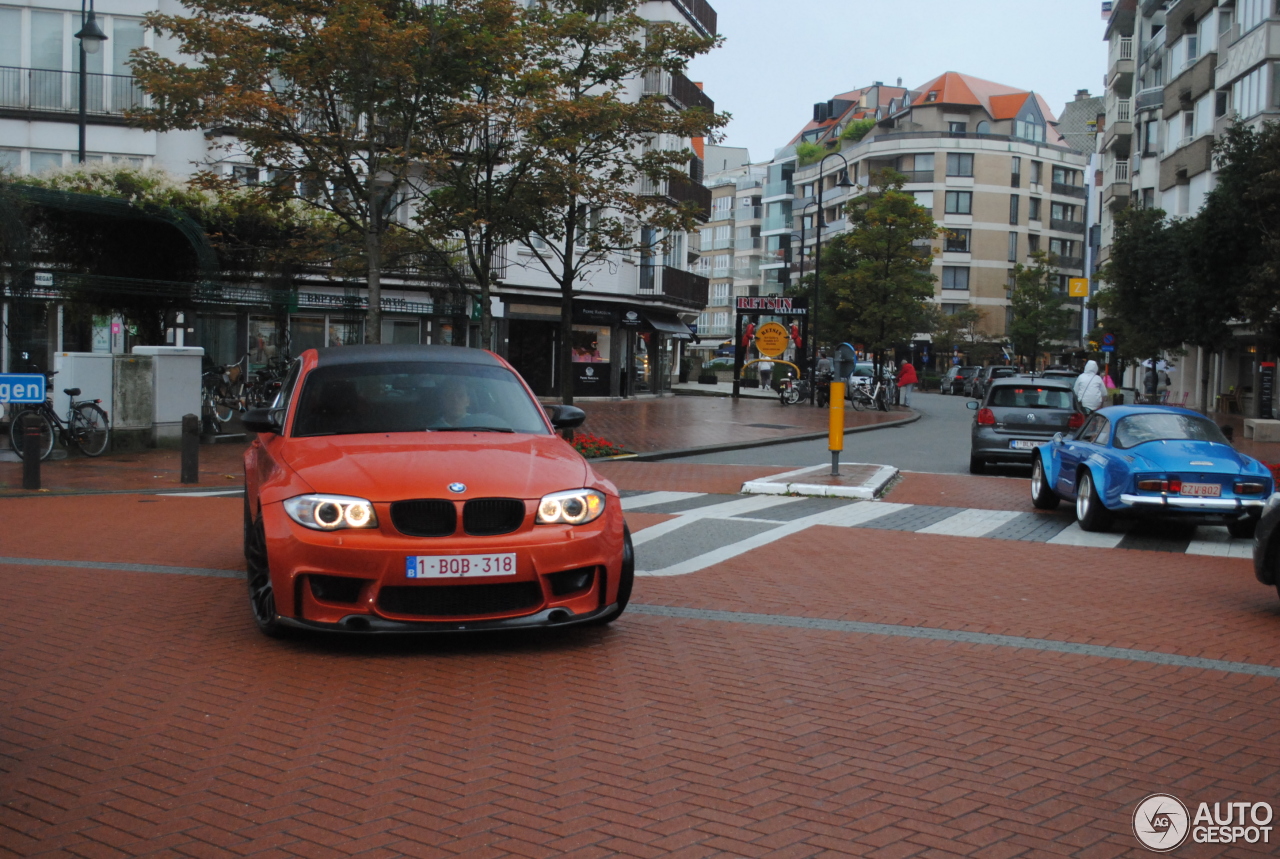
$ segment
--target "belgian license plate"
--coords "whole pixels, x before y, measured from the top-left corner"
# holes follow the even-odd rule
[[[406,577],[411,578],[453,578],[503,576],[513,576],[517,573],[516,553],[440,556],[407,556],[406,561]]]
[[[1221,484],[1199,483],[1189,483],[1183,482],[1181,489],[1181,496],[1221,497]]]
[[[1034,449],[1044,444],[1044,442],[1029,440],[1010,440],[1010,448],[1020,450]]]

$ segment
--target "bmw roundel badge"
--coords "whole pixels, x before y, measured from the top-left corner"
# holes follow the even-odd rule
[[[447,485],[450,492],[457,493],[461,493],[465,492],[467,488],[465,484],[457,482]]]

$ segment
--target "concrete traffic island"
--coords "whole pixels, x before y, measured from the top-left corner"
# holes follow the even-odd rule
[[[845,463],[840,465],[838,475],[830,474],[831,464],[814,466],[745,482],[741,491],[745,494],[772,495],[791,495],[850,498],[873,500],[897,477],[900,471],[896,467],[862,463]]]

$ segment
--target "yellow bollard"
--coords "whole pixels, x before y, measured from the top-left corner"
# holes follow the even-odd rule
[[[833,381],[830,384],[829,419],[829,450],[832,455],[832,475],[838,475],[839,452],[843,450],[845,393],[846,383]]]

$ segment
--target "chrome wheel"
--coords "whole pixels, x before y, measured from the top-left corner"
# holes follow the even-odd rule
[[[1092,492],[1092,484],[1091,479],[1086,472],[1080,479],[1076,502],[1076,519],[1082,522],[1088,518],[1090,508],[1090,496]]]
[[[1042,464],[1037,460],[1033,465],[1033,470],[1031,480],[1031,489],[1033,498],[1039,497],[1043,489],[1044,478]]]

